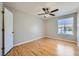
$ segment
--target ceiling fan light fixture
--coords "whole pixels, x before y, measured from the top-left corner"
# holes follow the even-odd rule
[[[55,9],[51,11],[49,11],[49,8],[43,8],[41,9],[45,12],[37,15],[44,15],[44,17],[55,16],[54,12],[59,11],[59,9]]]
[[[51,16],[49,14],[45,14],[46,18],[47,17]]]

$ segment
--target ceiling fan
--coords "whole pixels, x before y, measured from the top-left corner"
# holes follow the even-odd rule
[[[54,9],[56,10],[49,11],[49,8],[43,8],[41,9],[45,12],[37,15],[44,15],[44,17],[47,17],[45,15],[49,15],[54,16],[56,15],[52,13],[60,10],[58,9]]]

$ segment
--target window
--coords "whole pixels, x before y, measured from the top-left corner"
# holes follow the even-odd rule
[[[57,21],[58,25],[58,34],[69,34],[73,35],[73,17],[69,17],[71,18],[67,18],[61,19]]]

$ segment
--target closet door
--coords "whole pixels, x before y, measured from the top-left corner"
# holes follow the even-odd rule
[[[13,49],[13,14],[6,8],[4,8],[4,49],[5,47],[4,51],[5,55],[12,47]]]

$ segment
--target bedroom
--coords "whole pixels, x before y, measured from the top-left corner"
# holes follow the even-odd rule
[[[0,26],[0,53],[1,55],[12,56],[33,56],[31,55],[38,56],[76,56],[78,55],[79,57],[79,37],[78,39],[79,33],[78,34],[79,30],[78,28],[79,20],[79,2],[2,2],[4,3],[0,3],[0,15],[1,13],[0,19],[0,23],[1,21]],[[4,11],[4,13],[1,12]],[[4,31],[1,30],[4,29]]]

